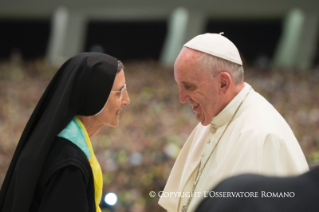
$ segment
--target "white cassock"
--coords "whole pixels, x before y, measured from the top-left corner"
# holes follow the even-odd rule
[[[188,197],[181,197],[175,193],[170,194],[166,192],[191,192],[192,188],[200,161],[205,162],[242,101],[243,102],[212,154],[205,167],[195,190],[199,195],[193,198],[187,212],[194,211],[204,197],[204,191],[208,192],[219,182],[225,178],[243,173],[253,173],[277,176],[284,176],[300,174],[308,170],[308,165],[298,142],[289,126],[283,118],[271,104],[258,93],[253,90],[249,84],[245,83],[245,87],[240,92],[218,115],[214,117],[210,125],[204,127],[200,122],[195,128],[184,145],[173,167],[164,190],[158,203],[169,212],[181,211],[182,207],[187,203]]]

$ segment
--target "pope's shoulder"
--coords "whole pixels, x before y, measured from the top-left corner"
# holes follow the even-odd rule
[[[272,127],[275,129],[281,128],[282,126],[289,127],[289,126],[286,121],[273,105],[269,102],[261,95],[257,92],[253,92],[251,96],[248,99],[247,103],[245,106],[245,110],[242,114],[245,119],[247,119],[248,123],[249,121],[254,123],[262,124],[262,126],[267,126],[266,128]]]
[[[264,97],[257,92],[254,91],[247,99],[248,100],[244,106],[244,110],[238,118],[237,123],[241,125],[241,133],[249,133],[258,137],[264,138],[269,136],[269,135],[281,138],[284,140],[289,139],[296,139],[293,132],[290,127],[286,121],[279,112],[275,109],[273,105],[267,101]]]

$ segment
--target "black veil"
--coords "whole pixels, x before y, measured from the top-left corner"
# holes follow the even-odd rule
[[[28,122],[22,134],[12,159],[0,192],[0,212],[25,212],[29,211],[35,189],[47,155],[51,147],[55,137],[69,122],[75,115],[82,115],[87,116],[94,115],[101,111],[106,103],[113,85],[114,80],[117,72],[118,60],[108,55],[101,53],[82,53],[65,62],[57,72],[53,78],[39,101]]]

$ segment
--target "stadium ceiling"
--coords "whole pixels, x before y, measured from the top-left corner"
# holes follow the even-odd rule
[[[315,12],[319,6],[319,1],[315,0],[195,0],[133,0],[60,0],[50,1],[28,0],[0,0],[0,18],[49,18],[57,8],[63,6],[73,11],[78,12],[89,17],[98,19],[105,18],[117,20],[126,19],[166,19],[171,13],[175,9],[179,7],[183,7],[190,10],[202,13],[211,18],[275,18],[282,17],[290,10],[296,8],[311,12]]]

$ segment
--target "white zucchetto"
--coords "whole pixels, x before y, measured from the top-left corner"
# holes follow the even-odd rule
[[[214,33],[205,33],[207,34],[202,34],[195,37],[189,41],[183,46],[206,53],[229,61],[237,64],[242,65],[242,61],[238,50],[236,46],[227,38],[220,34]]]

